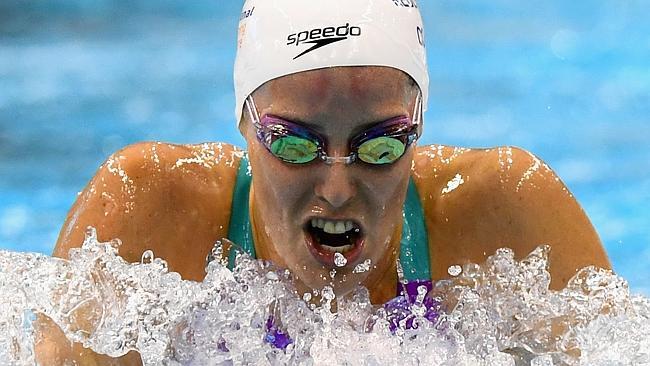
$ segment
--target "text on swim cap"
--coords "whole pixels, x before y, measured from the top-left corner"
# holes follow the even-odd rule
[[[310,43],[315,45],[293,58],[295,59],[307,53],[329,44],[347,39],[352,36],[356,37],[361,35],[361,28],[357,26],[351,26],[348,22],[347,24],[337,27],[328,27],[312,29],[290,34],[287,38],[287,45],[294,45],[298,46],[304,43]]]
[[[418,8],[418,6],[415,0],[392,0],[395,5],[398,6],[405,7],[409,7]]]
[[[255,9],[255,7],[252,8],[247,10],[242,11],[241,15],[240,16],[240,21],[247,18],[252,16]]]

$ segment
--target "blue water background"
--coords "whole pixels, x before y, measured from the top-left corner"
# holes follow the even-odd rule
[[[46,1],[4,0],[0,1],[0,248],[50,253],[70,205],[104,159],[121,146],[145,139],[182,143],[224,141],[244,146],[233,121],[232,63],[241,1],[221,0],[131,0],[50,0]],[[581,203],[600,234],[617,271],[629,280],[634,291],[650,294],[650,52],[650,1],[601,1],[421,0],[431,76],[431,97],[423,142],[478,147],[517,145],[536,153],[556,170]]]

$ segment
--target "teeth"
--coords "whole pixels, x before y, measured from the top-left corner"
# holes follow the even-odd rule
[[[354,225],[350,219],[345,221],[341,220],[326,220],[319,218],[315,218],[311,220],[311,226],[323,229],[326,233],[335,234],[341,234],[354,229]]]
[[[325,245],[322,245],[322,248],[330,252],[341,253],[345,253],[349,251],[354,246],[350,245],[346,245],[338,247],[333,247]]]
[[[327,221],[322,229],[326,232],[329,233],[330,233],[334,230],[335,226],[336,225],[329,221]]]
[[[345,222],[345,231],[350,231],[353,227],[353,226],[352,222],[348,220],[348,221]]]

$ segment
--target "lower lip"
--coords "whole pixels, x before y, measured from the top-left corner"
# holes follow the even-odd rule
[[[359,259],[366,239],[362,237],[358,239],[351,249],[346,252],[341,254],[346,258],[347,262],[345,266],[339,267],[335,265],[335,252],[328,251],[314,241],[311,235],[305,230],[304,234],[305,236],[305,242],[312,255],[321,263],[326,266],[332,268],[341,268],[353,266]]]

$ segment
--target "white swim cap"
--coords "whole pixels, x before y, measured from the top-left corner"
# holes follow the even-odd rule
[[[298,72],[336,66],[386,66],[396,68],[410,75],[421,89],[423,106],[426,111],[429,80],[426,61],[422,20],[415,0],[246,0],[240,19],[237,54],[234,71],[236,102],[236,122],[240,122],[245,99],[260,86],[273,79]]]

